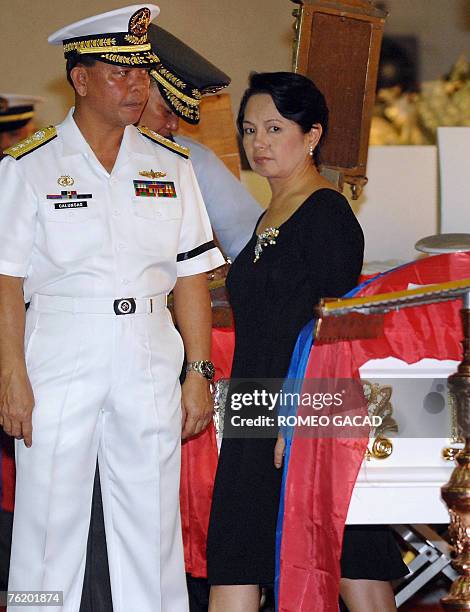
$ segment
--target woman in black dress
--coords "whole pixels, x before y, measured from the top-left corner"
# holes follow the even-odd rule
[[[285,378],[298,333],[313,316],[313,308],[322,296],[341,296],[357,284],[362,265],[364,244],[362,231],[346,199],[318,171],[320,144],[327,131],[328,112],[323,95],[309,79],[292,73],[254,74],[241,104],[237,122],[247,156],[253,170],[268,179],[272,192],[270,206],[260,219],[251,239],[232,265],[226,282],[234,316],[236,343],[231,378]],[[211,585],[210,612],[256,612],[259,607],[259,586],[274,582],[275,534],[281,483],[281,448],[273,438],[242,438],[224,437],[216,479],[208,538],[208,578]],[[355,604],[348,595],[347,582],[343,595],[351,610],[388,612],[395,609],[393,595],[387,582],[376,583],[372,592],[369,588],[365,603],[354,589]],[[395,550],[389,575],[377,577],[382,580],[396,577],[403,574],[400,555]]]

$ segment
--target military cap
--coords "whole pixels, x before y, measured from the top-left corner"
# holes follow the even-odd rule
[[[230,84],[230,78],[223,72],[190,47],[164,29],[153,23],[149,27],[148,36],[154,53],[159,57],[160,62],[149,72],[157,83],[161,94],[174,113],[188,123],[197,124],[200,118],[199,109],[200,102],[203,95],[216,92]]]
[[[42,98],[34,96],[28,96],[16,94],[12,94],[0,93],[0,132],[6,132],[16,130],[27,124],[34,116],[35,111],[34,108],[35,104],[43,102]]]
[[[159,13],[159,6],[150,4],[146,6],[134,5],[125,7],[81,20],[59,30],[49,36],[48,43],[56,45],[63,44],[65,58],[88,55],[94,57],[98,60],[112,64],[133,67],[150,67],[158,63],[159,59],[152,50],[148,37],[148,27],[152,19],[156,18]]]

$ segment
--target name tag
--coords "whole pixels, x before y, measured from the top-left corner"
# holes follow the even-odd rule
[[[70,201],[66,202],[55,203],[54,206],[55,210],[67,209],[84,208],[88,206],[86,201]]]
[[[168,181],[148,181],[134,180],[133,183],[136,196],[143,197],[176,198],[177,196],[174,182]]]

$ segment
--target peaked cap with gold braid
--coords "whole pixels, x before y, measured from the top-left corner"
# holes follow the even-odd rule
[[[38,103],[43,102],[43,98],[35,96],[28,96],[16,94],[12,94],[0,93],[0,132],[7,132],[19,129],[33,119],[35,112],[34,106]]]
[[[132,5],[81,20],[57,31],[48,38],[48,43],[58,45],[63,43],[65,59],[75,56],[90,55],[103,62],[123,66],[149,68],[157,64],[159,59],[152,50],[147,34],[150,21],[159,15],[159,7],[155,5]]]
[[[230,78],[223,72],[186,44],[162,28],[153,23],[149,26],[148,35],[154,53],[159,57],[160,62],[149,72],[156,82],[163,97],[173,112],[183,120],[192,124],[197,124],[200,118],[199,107],[203,95],[216,92],[230,84]]]

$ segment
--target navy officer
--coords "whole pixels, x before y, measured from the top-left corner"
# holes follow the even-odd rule
[[[43,129],[8,150],[0,166],[2,196],[0,214],[0,425],[16,439],[17,479],[9,589],[15,591],[62,591],[64,612],[77,612],[80,605],[95,464],[99,459],[114,611],[188,611],[178,502],[181,422],[184,436],[200,432],[211,419],[212,407],[207,379],[210,375],[210,303],[205,272],[222,264],[224,259],[213,243],[209,221],[186,149],[148,129],[134,127],[148,99],[149,70],[159,62],[147,39],[147,30],[159,7],[150,5],[127,7],[77,22],[53,34],[48,42],[64,45],[68,78],[75,91],[75,106],[61,125]],[[178,378],[183,358],[183,342],[190,365],[182,400]],[[180,337],[166,307],[166,295],[173,289]],[[25,319],[23,299],[31,303]]]

